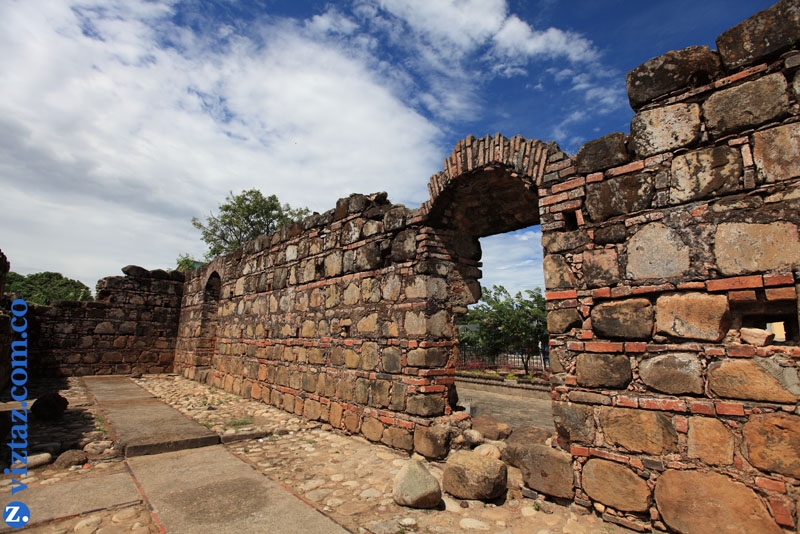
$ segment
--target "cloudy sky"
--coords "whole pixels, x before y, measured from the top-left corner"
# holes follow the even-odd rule
[[[20,274],[54,270],[89,285],[131,263],[151,268],[172,268],[180,252],[202,257],[206,249],[190,220],[216,210],[228,193],[256,188],[294,206],[324,212],[348,194],[388,191],[390,200],[414,208],[427,199],[427,183],[460,138],[498,133],[552,141],[573,154],[584,142],[614,131],[628,132],[631,116],[624,85],[626,72],[658,54],[696,44],[714,47],[715,36],[773,2],[756,0],[683,0],[648,2],[637,0],[348,0],[336,2],[289,0],[82,0],[0,0],[0,247]],[[484,285],[501,284],[512,291],[542,285],[540,234],[537,227],[484,240]]]

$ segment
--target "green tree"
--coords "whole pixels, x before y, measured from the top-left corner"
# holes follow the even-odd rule
[[[89,287],[77,280],[66,278],[61,273],[49,272],[36,273],[25,276],[10,271],[7,276],[5,289],[6,293],[14,293],[29,303],[43,305],[49,305],[57,301],[89,301],[93,300]]]
[[[176,260],[177,268],[176,270],[186,273],[195,269],[202,265],[202,262],[192,257],[187,253],[183,253],[185,254],[180,254]]]
[[[540,288],[518,292],[512,297],[504,287],[495,285],[492,289],[482,288],[482,297],[477,305],[469,309],[459,322],[464,328],[460,329],[460,343],[480,349],[492,359],[503,353],[519,353],[521,357],[525,374],[529,374],[529,364],[532,357],[541,353],[542,344],[548,341],[545,300]]]
[[[274,194],[266,197],[257,189],[251,189],[235,195],[231,192],[224,203],[219,206],[219,214],[210,214],[203,222],[196,217],[192,219],[192,225],[202,232],[202,238],[209,248],[206,254],[206,259],[210,259],[237,249],[246,242],[259,236],[275,232],[283,225],[306,216],[310,211],[305,208],[292,208],[287,204],[282,205]]]

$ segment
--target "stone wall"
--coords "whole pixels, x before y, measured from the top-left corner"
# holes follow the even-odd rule
[[[586,144],[570,161],[549,166],[540,187],[546,290],[553,376],[553,406],[559,446],[570,455],[553,455],[547,468],[555,475],[568,463],[567,497],[600,511],[606,519],[640,530],[667,529],[683,532],[718,532],[727,524],[736,532],[796,532],[800,491],[800,333],[798,329],[798,270],[800,266],[800,127],[798,105],[800,53],[786,50],[800,38],[800,8],[796,2],[781,2],[720,35],[717,52],[698,46],[656,57],[627,74],[629,98],[635,112],[629,135],[612,134]],[[766,331],[774,323],[784,326],[785,342]]]
[[[159,270],[149,271],[133,265],[122,269],[126,276],[104,278],[96,285],[96,300],[92,302],[57,302],[50,306],[30,306],[29,313],[30,329],[29,364],[32,376],[76,376],[100,374],[158,373],[172,370],[183,282],[181,273],[169,273]]]
[[[13,338],[10,323],[10,304],[3,299],[6,278],[10,268],[8,260],[0,249],[0,391],[3,391],[9,385],[11,368],[11,358],[10,344]]]

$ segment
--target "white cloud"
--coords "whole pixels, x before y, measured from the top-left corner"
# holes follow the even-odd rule
[[[537,287],[544,289],[544,278],[542,260],[541,231],[538,226],[506,234],[502,234],[480,239],[483,256],[483,276],[480,282],[485,287],[500,285],[504,287],[513,295],[520,291]]]
[[[64,3],[19,2],[0,6],[0,115],[3,119],[0,149],[0,184],[5,192],[0,202],[0,227],[6,229],[1,246],[17,269],[60,270],[89,284],[127,263],[139,262],[150,268],[172,266],[178,253],[188,250],[198,254],[199,234],[190,227],[190,218],[213,211],[229,192],[256,187],[294,205],[321,211],[333,208],[337,198],[356,192],[388,190],[391,200],[416,205],[426,199],[426,178],[440,166],[439,129],[396,97],[391,83],[376,77],[369,63],[349,48],[314,39],[286,23],[261,28],[264,43],[226,29],[227,45],[189,32],[168,22],[169,6],[150,2],[125,2],[82,9],[79,16]],[[352,30],[343,19],[328,12],[328,31]],[[167,35],[179,47],[164,46]],[[326,23],[319,18],[314,29],[319,30]]]

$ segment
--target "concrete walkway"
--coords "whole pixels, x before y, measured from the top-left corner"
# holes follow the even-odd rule
[[[3,507],[12,501],[23,501],[31,511],[33,525],[61,518],[143,502],[151,512],[157,525],[167,533],[217,534],[251,532],[312,533],[343,533],[347,531],[309,505],[231,454],[220,442],[219,436],[156,398],[126,377],[93,377],[85,379],[86,387],[95,399],[126,454],[125,468],[114,473],[31,487],[16,495],[3,495]],[[3,524],[2,532],[12,530]]]
[[[513,390],[456,382],[459,399],[459,405],[468,409],[472,415],[488,414],[508,424],[513,428],[529,425],[555,431],[552,410],[552,401],[548,398],[537,398],[520,394],[513,394]]]

